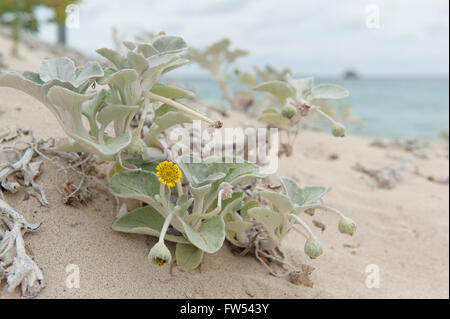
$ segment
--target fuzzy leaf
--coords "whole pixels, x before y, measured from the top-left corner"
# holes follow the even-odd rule
[[[272,125],[281,129],[282,128],[286,129],[290,127],[290,120],[279,113],[277,112],[265,111],[265,112],[261,114],[258,118],[258,120],[264,121]]]
[[[271,93],[273,95],[279,100],[281,105],[287,104],[286,103],[287,98],[295,98],[296,94],[295,89],[289,84],[285,82],[279,81],[269,81],[271,82],[266,82],[259,85],[253,88],[253,90],[258,91]]]
[[[148,68],[149,64],[145,57],[132,51],[129,51],[127,57],[129,66],[141,74]]]
[[[147,58],[154,55],[160,53],[150,44],[139,44],[137,48],[137,51],[142,54],[145,58]]]
[[[345,98],[349,96],[349,91],[344,88],[336,85],[326,84],[321,84],[311,89],[312,90],[312,94],[314,99],[321,99],[340,100]]]
[[[151,90],[152,93],[168,98],[173,99],[191,98],[195,95],[193,92],[179,88],[171,86],[165,85],[155,85]]]
[[[267,191],[263,191],[259,193],[262,197],[263,197],[271,202],[277,209],[279,213],[284,215],[285,214],[290,212],[294,210],[294,206],[289,197],[283,194],[274,192]]]
[[[209,219],[203,220],[197,232],[188,224],[181,218],[177,216],[179,220],[183,225],[186,235],[190,242],[198,248],[206,252],[211,254],[216,252],[222,247],[225,236],[225,225],[222,216],[216,216]]]
[[[143,201],[151,204],[155,204],[154,196],[160,193],[160,184],[157,177],[154,173],[146,171],[125,171],[113,175],[110,184],[110,190],[113,195],[124,198],[131,198]]]
[[[267,208],[263,207],[256,207],[248,210],[248,216],[254,219],[263,225],[269,234],[271,238],[278,242],[278,236],[276,230],[283,224],[283,219],[281,215]]]
[[[197,268],[200,264],[202,260],[203,256],[203,251],[194,246],[195,245],[178,243],[176,246],[176,258],[177,266],[184,270],[193,270]]]
[[[155,209],[150,206],[145,206],[134,210],[126,214],[115,221],[112,226],[113,230],[121,232],[130,233],[141,234],[159,237],[162,228],[165,220],[165,218],[158,213]],[[167,234],[165,236],[165,240],[171,241],[173,242],[186,244],[190,242],[182,236],[178,236]]]
[[[128,68],[129,66],[126,58],[124,57],[119,53],[111,49],[105,48],[101,48],[95,51],[114,64],[119,70],[122,69]]]
[[[104,75],[103,70],[97,62],[88,62],[84,67],[76,67],[73,61],[66,57],[62,57],[55,59],[46,59],[41,62],[39,69],[39,77],[43,82],[58,81],[64,83],[68,83],[75,88],[79,88],[83,87],[83,90],[76,90],[79,92],[83,91],[87,88],[86,83],[89,85],[96,78],[102,77]]]
[[[282,177],[281,181],[284,191],[286,195],[297,208],[306,209],[310,207],[316,206],[320,204],[320,198],[324,196],[329,190],[329,188],[325,187],[312,186],[308,187],[299,187],[295,181],[286,177]]]
[[[175,53],[180,52],[186,49],[187,49],[187,45],[185,41],[180,37],[176,36],[164,35],[158,37],[153,41],[152,45],[158,52],[163,53]]]

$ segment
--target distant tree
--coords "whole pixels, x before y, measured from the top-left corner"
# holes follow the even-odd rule
[[[7,26],[11,29],[11,34],[14,42],[13,43],[12,53],[14,56],[18,56],[18,46],[20,39],[21,33],[24,29],[34,33],[38,31],[38,22],[34,14],[34,10],[37,5],[39,5],[40,0],[2,0],[0,3],[0,23]]]
[[[67,41],[66,32],[66,21],[67,15],[66,10],[69,5],[79,3],[81,0],[38,0],[40,3],[53,10],[54,15],[50,21],[57,23],[57,42],[60,44],[65,45]]]

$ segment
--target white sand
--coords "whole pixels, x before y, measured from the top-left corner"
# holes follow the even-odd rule
[[[290,233],[282,246],[293,264],[307,263],[317,268],[312,277],[315,284],[314,288],[296,286],[283,279],[272,277],[254,258],[234,256],[226,244],[215,256],[205,255],[201,271],[183,272],[175,268],[174,276],[170,276],[167,268],[154,267],[146,259],[155,238],[119,233],[110,230],[115,217],[114,200],[105,194],[96,193],[92,202],[86,207],[76,208],[63,205],[55,186],[56,178],[55,167],[45,162],[40,182],[44,183],[49,206],[42,208],[34,197],[19,204],[24,194],[7,195],[8,203],[32,221],[44,223],[38,232],[26,235],[27,248],[44,272],[46,287],[38,297],[43,298],[248,298],[374,298],[449,298],[449,187],[431,182],[409,170],[404,173],[404,179],[394,190],[382,190],[375,187],[372,179],[350,168],[357,162],[371,168],[380,168],[399,161],[396,157],[408,158],[423,174],[441,177],[449,176],[449,161],[441,155],[447,146],[439,142],[432,142],[426,161],[400,150],[387,150],[369,147],[369,139],[350,136],[343,139],[335,139],[324,133],[302,132],[295,145],[294,157],[280,159],[278,175],[291,177],[303,185],[326,185],[334,188],[325,198],[328,205],[338,208],[356,221],[359,227],[354,237],[338,234],[336,217],[320,212],[313,218],[327,224],[327,230],[322,234],[316,230],[324,246],[324,255],[311,262],[303,253],[304,238],[295,232]],[[32,129],[38,137],[64,137],[63,133],[49,111],[29,96],[11,89],[0,88],[0,127],[13,125]],[[40,59],[51,56],[45,52],[21,47],[23,59],[14,59],[5,54],[10,70],[37,70]],[[78,264],[81,274],[80,289],[67,289],[65,283],[67,275],[65,269],[68,264]],[[368,264],[377,264],[380,270],[380,288],[368,289],[365,284],[366,276],[365,269]],[[247,126],[250,121],[241,114],[224,119],[227,126]],[[10,41],[0,36],[0,50],[4,53],[9,52]],[[20,293],[8,294],[1,282],[0,298],[18,298]],[[328,158],[332,154],[339,154],[339,159],[333,161]]]

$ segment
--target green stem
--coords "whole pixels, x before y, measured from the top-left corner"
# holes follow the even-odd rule
[[[162,243],[164,242],[164,238],[170,224],[174,214],[174,212],[171,212],[166,218],[164,222],[163,226],[160,233],[159,240],[159,241],[157,242]]]
[[[327,119],[333,124],[337,124],[337,122],[330,116],[324,112],[317,106],[316,106],[312,109],[314,110],[321,115]]]
[[[217,123],[211,119],[200,113],[194,110],[189,108],[182,104],[170,99],[164,97],[153,93],[151,92],[145,92],[146,95],[150,98],[172,106],[178,109],[179,110],[196,117],[199,119],[216,126],[219,123]]]
[[[300,224],[307,232],[311,237],[315,237],[314,233],[312,231],[308,225],[300,218],[294,214],[290,214],[290,216],[294,218],[296,222]]]

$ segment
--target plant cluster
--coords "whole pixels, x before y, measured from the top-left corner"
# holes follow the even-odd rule
[[[226,100],[233,106],[234,100],[229,83],[234,74],[232,69],[237,59],[244,56],[248,55],[247,51],[240,49],[230,50],[231,41],[225,38],[216,42],[204,49],[200,49],[190,48],[188,56],[190,60],[196,63],[201,67],[208,71],[212,79],[217,82],[224,98]]]
[[[245,253],[251,251],[276,276],[296,275],[300,271],[288,263],[281,251],[282,241],[289,232],[302,226],[308,236],[303,251],[313,259],[322,254],[322,247],[317,238],[299,215],[313,214],[316,209],[334,212],[340,217],[339,230],[346,234],[354,234],[355,223],[338,211],[324,205],[322,198],[329,189],[322,187],[299,187],[293,180],[282,178],[283,191],[279,193],[268,191],[246,193],[242,185],[260,180],[265,177],[258,166],[235,157],[211,157],[203,160],[190,156],[171,158],[159,134],[172,126],[200,119],[217,128],[222,126],[194,109],[174,100],[193,96],[191,92],[159,83],[160,78],[166,73],[187,63],[184,55],[188,47],[181,37],[159,34],[149,43],[124,42],[126,55],[106,47],[96,51],[110,62],[112,66],[103,68],[95,61],[78,68],[69,58],[43,60],[38,72],[0,72],[0,86],[18,89],[36,98],[50,110],[70,139],[58,145],[58,150],[93,154],[113,164],[110,176],[110,192],[117,197],[137,200],[144,204],[116,220],[112,228],[117,231],[150,235],[160,238],[149,252],[149,260],[160,266],[171,263],[172,256],[164,241],[176,242],[175,260],[180,269],[193,269],[199,266],[205,253],[213,254],[218,251],[226,240]],[[343,98],[349,93],[340,87],[328,85],[313,86],[312,79],[294,80],[288,77],[288,82],[274,81],[261,84],[255,89],[274,95],[282,106],[280,111],[265,112],[266,119],[281,127],[291,127],[310,111],[322,112],[317,104],[322,100]],[[226,52],[229,42],[225,41],[210,48],[210,52]],[[146,134],[143,130],[147,112],[154,117]],[[333,135],[344,136],[343,127],[334,122]],[[239,51],[225,54],[231,62],[243,54]],[[131,122],[140,111],[141,117],[134,131]],[[285,271],[281,273],[274,271],[272,261],[282,266]]]

